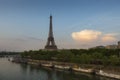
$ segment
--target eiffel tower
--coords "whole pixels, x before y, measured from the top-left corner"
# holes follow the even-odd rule
[[[47,43],[45,47],[45,49],[50,50],[57,50],[57,45],[56,47],[53,34],[52,25],[52,16],[50,14],[50,21],[49,32],[48,36]]]

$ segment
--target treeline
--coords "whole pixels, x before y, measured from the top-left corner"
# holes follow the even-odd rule
[[[65,50],[49,51],[43,50],[35,51],[31,51],[33,50],[23,52],[21,55],[23,58],[27,58],[39,60],[48,60],[52,61],[53,59],[53,61],[68,62],[72,63],[85,64],[91,64],[102,65],[106,66],[104,65],[120,66],[120,49],[101,49],[97,48],[99,49],[87,49],[89,50],[83,49],[78,50],[76,49]]]
[[[0,56],[12,55],[15,55],[20,53],[22,52],[10,52],[2,51],[1,53],[0,51]]]

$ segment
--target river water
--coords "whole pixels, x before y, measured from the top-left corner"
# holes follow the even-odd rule
[[[102,77],[89,74],[81,73],[76,73],[65,71],[56,70],[45,68],[38,67],[30,65],[22,64],[13,63],[7,60],[9,59],[6,58],[0,58],[0,80],[116,80],[114,79],[113,79]]]

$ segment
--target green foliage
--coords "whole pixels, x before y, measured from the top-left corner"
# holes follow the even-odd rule
[[[67,50],[63,50],[61,51],[57,54],[56,55],[57,60],[60,61],[67,62],[71,62],[71,60],[73,56],[72,52]]]
[[[113,65],[120,65],[120,58],[119,57],[115,55],[111,55],[109,58],[110,64]]]
[[[66,50],[50,51],[43,50],[35,51],[26,51],[22,53],[21,52],[21,56],[25,58],[29,58],[39,60],[51,60],[55,61],[68,62],[76,63],[81,64],[91,64],[102,65],[106,66],[107,65],[120,66],[120,49],[113,49],[115,50],[107,49],[87,49],[89,50],[82,49],[78,50],[76,49],[72,49],[70,50]]]

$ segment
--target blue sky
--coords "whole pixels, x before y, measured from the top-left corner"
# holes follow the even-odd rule
[[[49,17],[51,13],[53,17],[53,19],[54,35],[56,44],[59,48],[78,48],[76,49],[83,48],[87,48],[100,45],[116,44],[118,43],[116,42],[120,40],[120,4],[120,0],[0,0],[0,50],[3,51],[3,50],[10,51],[18,51],[43,49],[46,43],[48,34],[49,24]]]

